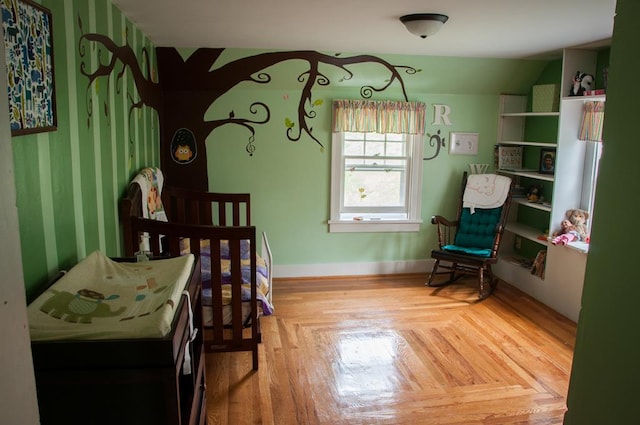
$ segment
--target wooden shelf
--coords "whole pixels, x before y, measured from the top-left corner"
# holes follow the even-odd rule
[[[563,102],[564,101],[606,101],[606,93],[605,95],[589,96],[568,96],[562,97]]]
[[[545,246],[547,245],[547,240],[546,238],[542,240],[537,238],[542,234],[540,230],[515,222],[508,222],[505,227],[505,230],[515,234],[524,238]]]
[[[555,179],[553,175],[543,174],[531,171],[519,171],[499,169],[498,172],[517,176],[526,177],[540,180],[549,181],[553,182]]]
[[[550,204],[545,204],[533,202],[528,201],[526,198],[513,198],[511,203],[514,203],[525,206],[531,208],[537,209],[548,212],[551,212],[552,209]]]
[[[557,147],[557,143],[555,142],[536,142],[516,141],[501,141],[496,144],[503,145],[514,145],[529,146],[550,147]]]
[[[501,116],[504,117],[530,117],[559,116],[561,112],[557,111],[553,111],[555,112],[524,112],[506,113],[502,113]]]

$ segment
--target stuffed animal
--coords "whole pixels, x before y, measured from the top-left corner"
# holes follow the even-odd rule
[[[570,91],[568,96],[583,96],[585,91],[592,90],[594,82],[594,76],[580,71],[577,71],[573,79],[573,83]]]
[[[542,201],[541,190],[542,189],[538,186],[531,186],[528,191],[526,196],[528,201],[537,203]]]
[[[571,209],[566,211],[566,219],[561,224],[561,231],[553,233],[555,237],[551,242],[555,244],[559,243],[562,244],[573,241],[588,241],[587,228],[586,223],[589,216],[589,212],[579,209]]]
[[[561,230],[554,233],[554,237],[551,242],[555,245],[559,244],[561,245],[565,245],[570,242],[575,241],[580,241],[581,239],[580,233],[577,231],[576,226],[571,223],[567,218],[561,222]]]

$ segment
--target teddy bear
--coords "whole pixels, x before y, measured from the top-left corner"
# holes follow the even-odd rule
[[[533,203],[541,202],[543,198],[542,199],[541,192],[541,187],[537,186],[531,186],[528,191],[526,195],[527,200],[530,202],[535,202]]]
[[[589,216],[589,212],[579,209],[571,209],[566,211],[566,219],[562,221],[560,231],[554,233],[553,236],[552,243],[565,245],[569,242],[576,241],[588,241],[586,222]]]

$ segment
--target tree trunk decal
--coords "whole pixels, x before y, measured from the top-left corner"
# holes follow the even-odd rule
[[[333,66],[344,72],[343,80],[351,79],[354,75],[349,69],[350,65],[370,63],[379,65],[388,71],[389,77],[378,86],[366,85],[360,88],[361,97],[367,99],[397,83],[400,87],[404,100],[408,101],[403,74],[412,75],[420,71],[412,67],[394,65],[383,59],[368,54],[344,57],[311,51],[268,52],[242,58],[214,67],[224,49],[201,48],[197,50],[185,60],[175,48],[157,48],[158,82],[153,81],[147,52],[143,50],[142,67],[129,43],[119,47],[108,36],[82,32],[82,23],[79,18],[80,33],[79,50],[82,59],[81,72],[89,81],[87,89],[88,119],[91,120],[91,105],[90,90],[95,81],[116,72],[116,85],[128,69],[133,77],[138,94],[126,93],[130,103],[129,116],[130,125],[134,110],[147,106],[157,111],[160,125],[161,165],[171,185],[204,190],[208,188],[206,147],[205,142],[208,135],[221,126],[235,124],[248,132],[244,147],[250,156],[256,150],[255,127],[270,122],[271,110],[267,104],[258,100],[252,101],[247,111],[229,111],[223,114],[224,118],[205,120],[205,114],[220,97],[244,82],[265,85],[271,83],[271,75],[264,70],[287,61],[304,61],[307,69],[298,76],[298,81],[303,84],[295,113],[296,120],[286,119],[285,130],[287,139],[295,143],[304,138],[311,139],[323,149],[324,145],[313,133],[312,122],[316,115],[314,108],[323,102],[312,97],[315,87],[330,85],[331,81],[320,69],[320,65]],[[89,71],[85,54],[88,49],[97,49],[98,64]],[[103,111],[108,115],[106,104]]]

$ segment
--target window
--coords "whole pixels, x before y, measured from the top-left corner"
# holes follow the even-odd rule
[[[422,136],[418,135],[396,133],[348,132],[334,132],[332,146],[332,186],[330,232],[418,231],[420,226],[422,167]]]
[[[422,102],[376,101],[366,100],[333,100],[333,111],[331,210],[329,232],[350,232],[419,231],[421,214],[422,152],[426,105]]]
[[[602,153],[602,142],[586,142],[585,159],[583,172],[581,201],[580,208],[590,212],[589,223],[593,223],[593,216],[595,200],[595,194],[600,160]]]
[[[602,143],[605,101],[586,101],[583,105],[583,113],[582,122],[580,128],[579,139],[585,142],[585,159],[583,169],[582,188],[580,208],[591,213],[587,223],[592,223],[594,210],[596,186],[599,168],[600,157],[602,156],[603,142]]]

